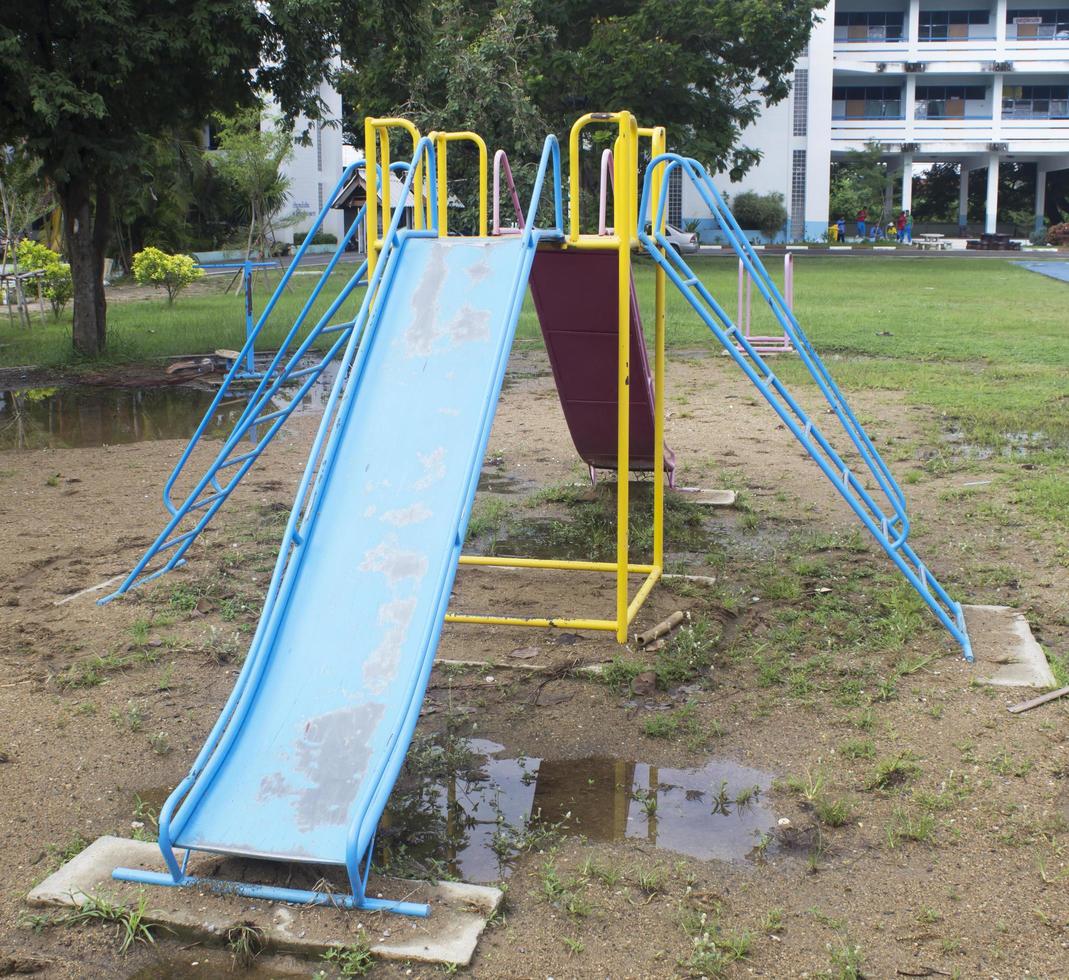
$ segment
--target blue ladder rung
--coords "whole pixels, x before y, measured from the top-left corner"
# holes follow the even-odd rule
[[[195,527],[193,530],[186,532],[178,537],[166,542],[155,549],[158,552],[168,550],[185,541],[197,535],[198,531]]]
[[[319,362],[318,364],[291,373],[286,376],[287,380],[303,377],[318,371],[322,370],[324,366],[323,362]]]
[[[256,425],[265,424],[288,413],[292,410],[292,406],[287,406],[286,408],[280,409],[263,416],[258,416],[250,425]]]
[[[322,329],[318,335],[328,334],[352,328],[354,321],[349,321],[344,323],[329,326]]]
[[[187,512],[203,508],[210,505],[224,495],[226,491],[221,491],[212,493],[190,505],[186,508]]]
[[[257,455],[260,450],[256,449],[236,457],[231,458],[221,463],[216,467],[216,471],[220,470],[224,468],[239,464],[244,461]]]
[[[687,286],[691,286],[698,285],[699,280],[697,276],[683,280],[683,284]]]

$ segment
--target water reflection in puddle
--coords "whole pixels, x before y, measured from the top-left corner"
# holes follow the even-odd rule
[[[777,818],[764,799],[773,775],[721,759],[697,768],[670,768],[606,757],[564,760],[508,757],[502,745],[477,738],[466,743],[468,757],[454,769],[429,780],[403,779],[395,790],[380,827],[380,846],[388,859],[402,846],[409,857],[434,859],[465,881],[490,882],[509,874],[508,862],[517,853],[535,821],[544,825],[562,822],[568,830],[592,841],[641,841],[644,845],[700,859],[743,861],[775,826]]]
[[[191,437],[212,401],[215,391],[201,386],[183,385],[140,387],[74,385],[0,391],[0,449],[79,448]],[[228,391],[204,433],[211,438],[223,438],[232,430],[255,387],[251,386]],[[321,414],[337,371],[336,363],[328,366],[294,411],[294,416]],[[284,407],[300,385],[284,386],[270,410]]]

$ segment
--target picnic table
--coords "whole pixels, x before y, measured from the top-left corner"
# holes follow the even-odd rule
[[[932,249],[939,250],[951,249],[952,243],[946,240],[944,235],[936,233],[929,233],[914,237],[914,244],[921,249],[930,250]]]

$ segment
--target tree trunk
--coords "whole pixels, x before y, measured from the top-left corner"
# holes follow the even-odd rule
[[[106,301],[103,283],[104,256],[110,233],[110,195],[101,182],[97,182],[95,203],[88,178],[76,177],[57,187],[63,210],[64,233],[73,282],[73,345],[76,352],[84,356],[95,357],[103,352],[106,342]]]

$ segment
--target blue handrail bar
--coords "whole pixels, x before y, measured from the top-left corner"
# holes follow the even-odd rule
[[[906,541],[909,527],[899,500],[887,495],[897,514],[902,509],[903,517],[888,518],[802,409],[680,255],[672,247],[661,231],[652,236],[640,227],[639,240],[652,257],[690,301],[694,309],[804,447],[946,629],[961,646],[966,660],[972,662],[973,655],[961,605],[950,597]],[[656,167],[665,167],[653,227],[658,230],[664,221],[667,205],[668,178],[673,170],[680,169],[702,190],[701,184],[715,191],[710,178],[698,162],[670,152],[653,159],[646,170],[642,201],[645,214]],[[744,249],[737,236],[729,233],[726,221],[720,224],[757,283],[772,283],[752,249]],[[782,324],[799,348],[808,352],[807,367],[815,360],[824,376],[831,378],[792,317]],[[832,388],[844,411],[861,433],[884,471],[885,466],[836,386]],[[775,297],[782,302],[773,285],[765,296],[775,311]],[[710,205],[723,202],[703,193],[703,199]],[[897,522],[903,526],[892,540],[891,529]],[[810,372],[820,385],[820,380],[812,366]],[[780,399],[772,397],[773,389]],[[823,455],[814,451],[818,446]]]
[[[252,349],[288,283],[330,210],[330,205],[355,171],[363,167],[363,162],[359,161],[345,168],[326,203],[314,220],[311,228],[284,272],[279,282],[252,330],[247,337],[246,342],[204,415],[163,489],[163,503],[170,513],[174,514],[177,508],[171,499],[171,491],[194,448],[213,417],[216,409],[235,378],[242,370],[241,363]],[[276,367],[288,344],[299,329],[317,296],[348,242],[349,236],[345,236],[305,305],[254,392],[254,399]]]
[[[853,413],[837,385],[812,346],[799,321],[773,281],[718,191],[700,164],[692,160],[688,164],[697,171],[689,174],[706,204],[717,219],[723,232],[735,249],[779,322],[798,350],[800,356],[894,509],[902,524],[901,535],[903,540],[908,532],[908,523],[902,491]],[[689,165],[676,155],[680,167]],[[666,195],[666,190],[662,188],[662,200]]]

